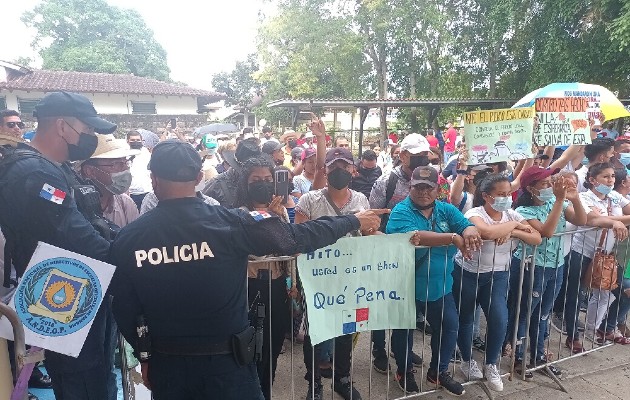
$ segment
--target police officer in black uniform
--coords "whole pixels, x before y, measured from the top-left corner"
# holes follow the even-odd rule
[[[0,226],[6,239],[4,252],[6,265],[13,265],[19,278],[23,273],[39,240],[43,242],[100,260],[107,260],[110,243],[92,225],[100,226],[103,235],[109,235],[107,223],[99,218],[95,212],[83,206],[81,211],[77,205],[89,203],[90,189],[94,194],[94,188],[78,181],[67,161],[89,159],[98,145],[95,133],[110,134],[116,129],[116,125],[99,118],[91,102],[82,95],[64,92],[55,92],[47,95],[36,105],[34,114],[39,122],[36,135],[30,144],[20,143],[15,151],[5,152],[0,163]],[[115,378],[111,372],[111,358],[105,354],[105,309],[100,309],[96,316],[79,357],[75,358],[46,351],[46,367],[52,379],[56,400],[108,400],[108,395],[115,395]],[[12,284],[5,274],[4,286]],[[45,196],[52,191],[56,196]],[[86,198],[80,193],[88,193]]]
[[[114,315],[121,332],[132,345],[142,362],[143,380],[151,389],[156,400],[212,399],[223,400],[263,400],[254,362],[255,329],[249,326],[246,288],[248,255],[291,254],[308,252],[331,244],[351,231],[359,229],[378,229],[380,222],[377,211],[367,211],[354,215],[324,218],[298,225],[284,223],[278,218],[267,214],[207,205],[195,195],[195,186],[202,180],[201,158],[188,143],[168,139],[154,148],[149,166],[154,190],[159,200],[158,206],[122,229],[112,246],[112,261],[117,267],[112,286]],[[151,340],[146,340],[146,327]]]

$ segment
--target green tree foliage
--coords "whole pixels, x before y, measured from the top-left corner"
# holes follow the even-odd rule
[[[229,106],[236,105],[247,108],[255,97],[262,94],[261,85],[253,76],[258,72],[259,68],[255,54],[250,54],[245,61],[238,61],[232,72],[222,72],[214,75],[212,79],[212,86],[219,92],[224,93],[229,97],[225,100],[225,104]]]
[[[257,77],[264,85],[268,94],[283,94],[287,97],[297,98],[304,97],[326,98],[337,97],[363,97],[366,93],[366,78],[371,72],[363,55],[360,36],[349,28],[349,21],[345,16],[332,13],[330,2],[319,0],[286,0],[278,4],[281,12],[264,23],[260,28],[258,40],[258,53],[261,58],[262,69]]]
[[[44,0],[33,9],[23,14],[22,20],[27,26],[36,29],[36,35],[32,44],[38,51],[43,60],[43,69],[64,70],[88,72],[131,73],[138,76],[149,77],[161,80],[169,80],[170,69],[168,68],[165,51],[155,39],[152,31],[146,25],[140,14],[133,10],[122,9],[108,5],[105,0]]]
[[[266,99],[355,97],[440,98],[502,97],[518,99],[533,90],[554,82],[580,82],[600,84],[624,97],[630,96],[630,0],[291,0],[280,0],[276,15],[263,21],[258,40],[259,71],[252,75],[262,84]],[[426,125],[435,113],[410,109],[398,113],[403,124],[414,130]],[[440,111],[440,122],[457,116],[464,109],[451,108]],[[384,117],[381,122],[381,133],[387,130]]]

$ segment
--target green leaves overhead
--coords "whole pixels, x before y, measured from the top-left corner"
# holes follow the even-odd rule
[[[44,0],[33,9],[23,14],[22,21],[28,26],[36,30],[36,35],[32,44],[39,52],[43,60],[43,68],[50,69],[90,72],[131,73],[138,76],[149,77],[161,80],[168,80],[170,72],[167,63],[165,49],[153,38],[153,33],[146,25],[140,14],[133,10],[128,10],[110,6],[103,0]]]

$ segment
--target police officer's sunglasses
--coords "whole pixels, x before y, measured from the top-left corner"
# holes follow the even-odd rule
[[[5,124],[7,128],[12,129],[16,127],[16,126],[20,128],[20,129],[24,129],[25,128],[25,124],[22,122],[6,122]]]

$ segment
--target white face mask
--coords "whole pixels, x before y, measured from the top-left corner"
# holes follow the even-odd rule
[[[105,185],[99,181],[100,184],[111,193],[115,195],[119,195],[124,193],[128,191],[132,181],[132,175],[129,169],[123,171],[109,174],[112,182],[110,185]],[[107,172],[101,171],[105,174]]]
[[[541,189],[537,192],[539,192],[536,196],[540,201],[544,203],[548,201],[553,200],[555,197],[553,193],[553,189],[554,188],[550,187],[549,188]]]

